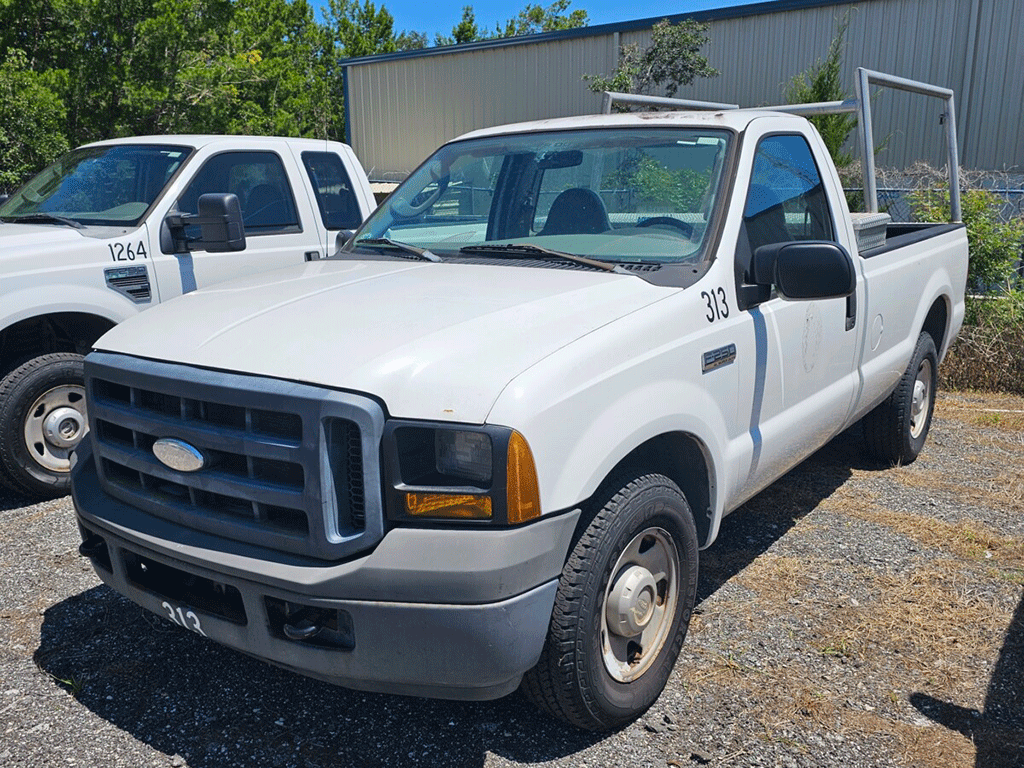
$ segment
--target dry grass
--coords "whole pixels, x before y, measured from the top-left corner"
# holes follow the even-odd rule
[[[973,426],[990,427],[1017,433],[1024,429],[1024,398],[1015,395],[982,393],[970,390],[948,393],[938,399],[935,408],[935,417]]]

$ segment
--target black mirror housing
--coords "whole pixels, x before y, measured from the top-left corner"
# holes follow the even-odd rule
[[[757,285],[774,285],[781,298],[792,300],[805,300],[846,297],[852,294],[856,287],[856,273],[852,258],[842,246],[834,242],[814,241],[793,241],[762,246],[756,249],[751,266],[751,282]]]
[[[343,229],[337,233],[335,241],[335,253],[337,253],[343,249],[351,240],[354,235],[354,231]]]
[[[200,196],[197,203],[198,214],[192,214],[172,212],[164,220],[164,225],[161,229],[161,249],[166,253],[185,253],[200,249],[213,253],[218,252],[241,251],[246,248],[245,231],[238,197],[232,193],[208,193]],[[198,240],[186,238],[185,227],[196,225],[200,226],[201,234]]]
[[[207,252],[224,252],[245,250],[246,245],[245,234],[239,200],[234,193],[209,193],[201,195],[198,199],[198,218],[190,223],[199,223],[201,230],[201,242]]]

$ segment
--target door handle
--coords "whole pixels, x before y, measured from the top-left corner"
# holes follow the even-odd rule
[[[319,251],[307,251],[304,255],[304,260],[307,262],[318,260],[322,257]]]

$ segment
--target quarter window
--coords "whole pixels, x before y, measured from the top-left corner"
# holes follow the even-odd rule
[[[360,209],[348,175],[341,159],[337,154],[330,152],[302,152],[301,157],[315,194],[323,225],[329,230],[356,229],[362,222]]]

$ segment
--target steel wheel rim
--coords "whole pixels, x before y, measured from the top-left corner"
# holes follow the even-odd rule
[[[84,387],[80,385],[62,385],[49,390],[36,399],[26,415],[23,432],[26,447],[29,454],[38,465],[51,472],[66,473],[70,471],[70,454],[88,431],[88,423]]]
[[[659,527],[652,527],[639,532],[624,549],[613,567],[601,608],[601,635],[603,660],[609,676],[621,683],[629,683],[641,677],[654,663],[669,637],[679,598],[679,555],[674,539],[668,531]]]
[[[923,432],[927,421],[932,393],[932,368],[931,361],[926,359],[920,365],[915,379],[911,406],[910,433],[913,439],[919,438]]]

